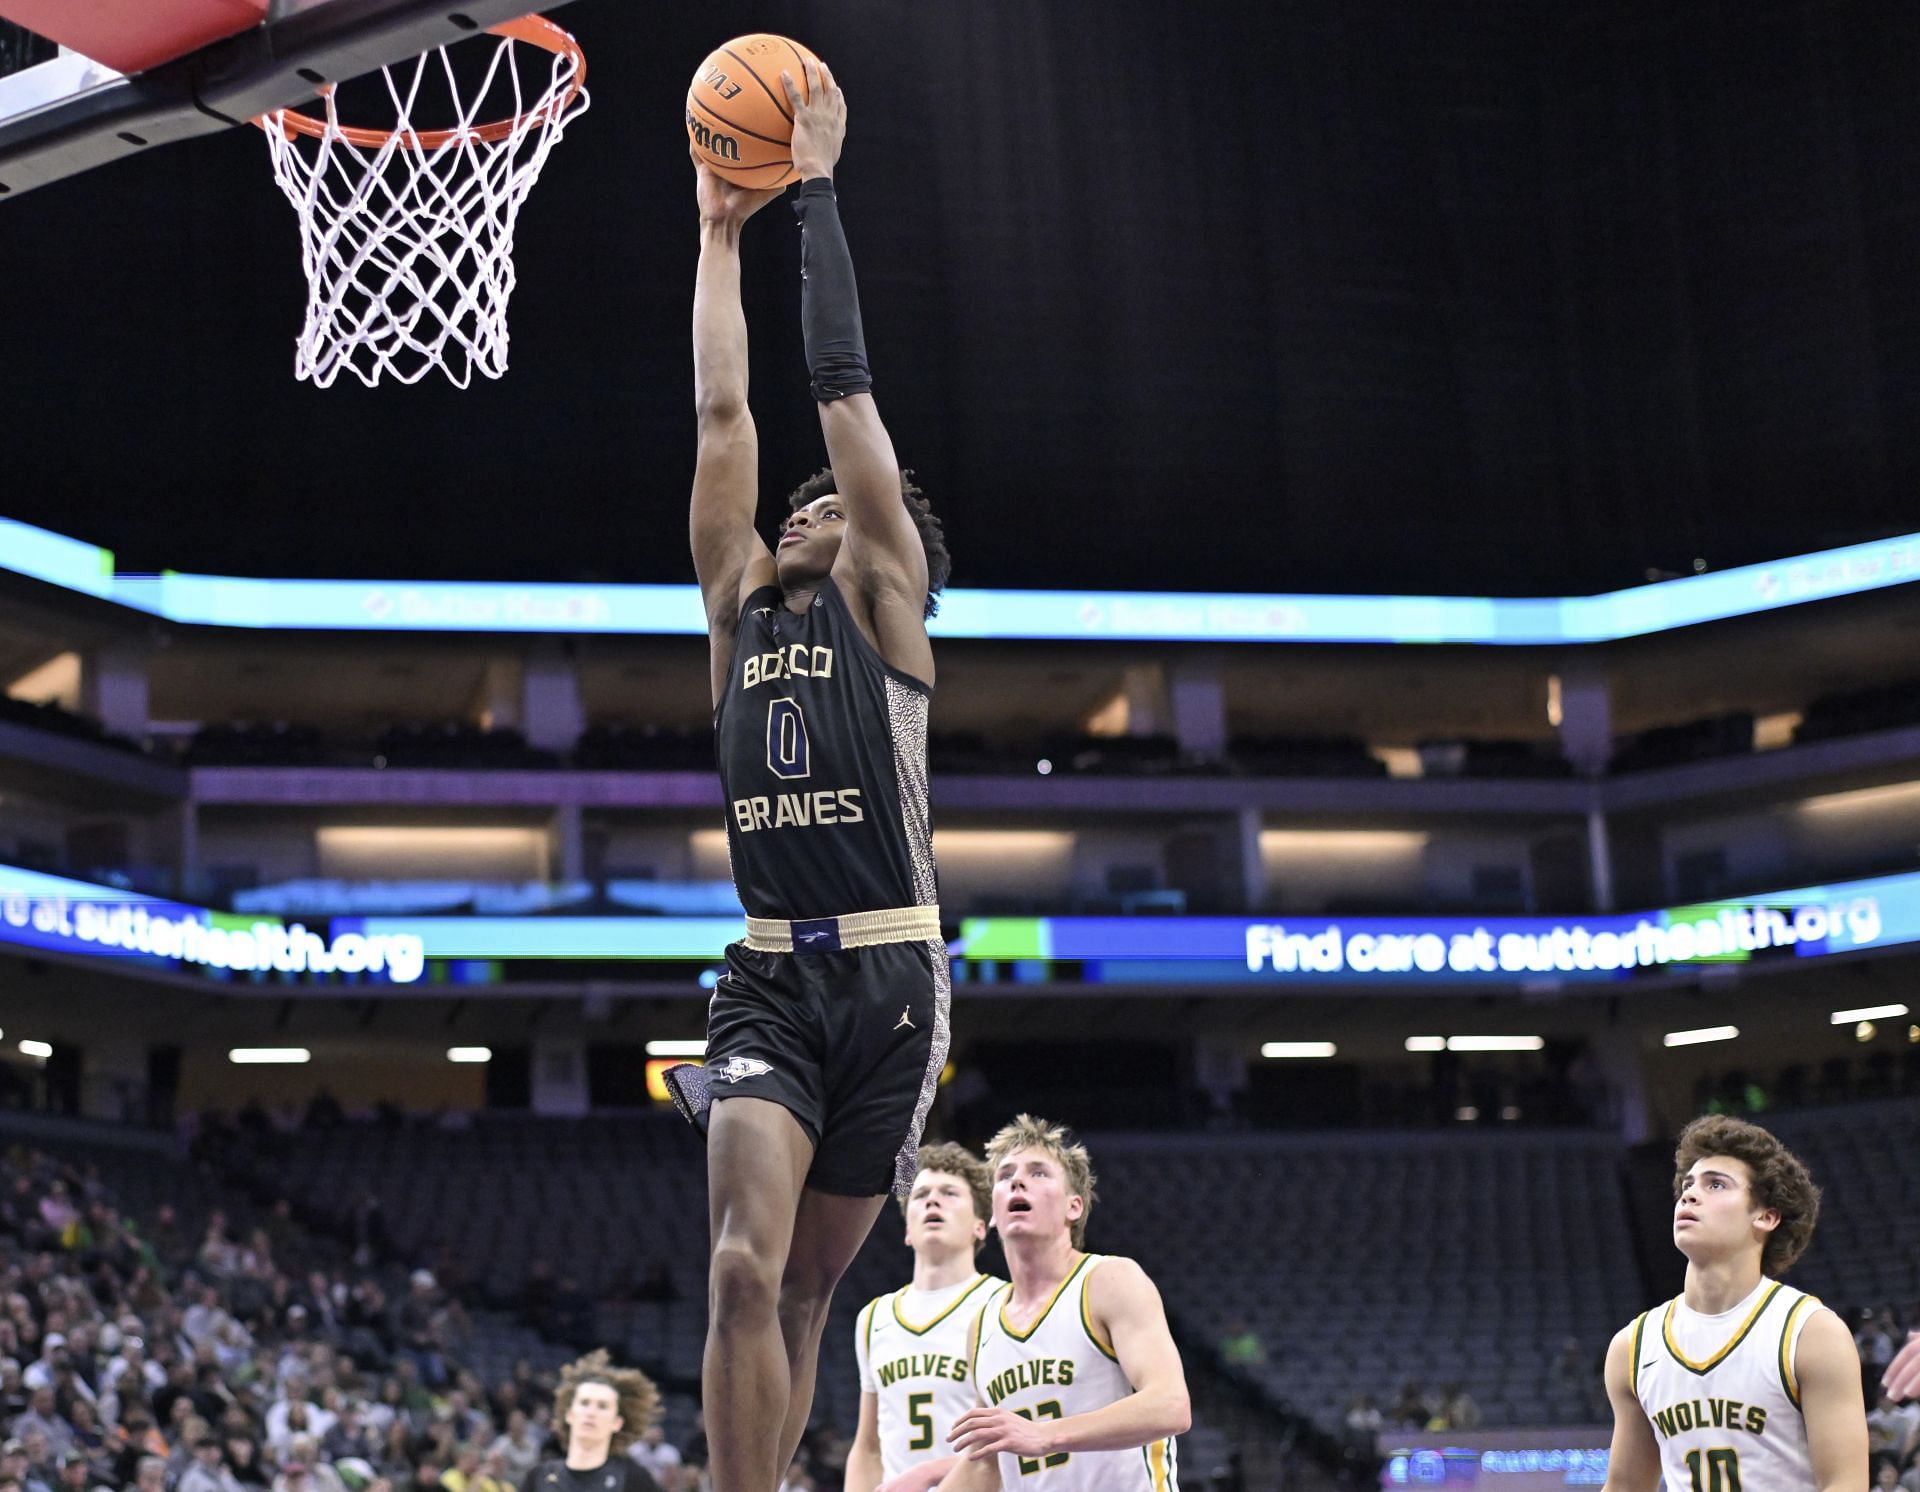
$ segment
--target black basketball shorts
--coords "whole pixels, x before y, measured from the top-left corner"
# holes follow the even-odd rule
[[[819,954],[762,952],[737,941],[726,949],[726,967],[710,1001],[705,1065],[673,1067],[665,1079],[680,1111],[704,1133],[712,1105],[737,1095],[776,1102],[792,1113],[817,1147],[805,1183],[818,1191],[847,1196],[905,1195],[913,1179],[922,1130],[948,1052],[950,983],[945,943],[931,940],[877,944]]]

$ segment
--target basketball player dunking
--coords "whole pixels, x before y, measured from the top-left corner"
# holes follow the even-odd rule
[[[1664,1481],[1669,1492],[1855,1492],[1868,1485],[1868,1441],[1859,1360],[1849,1331],[1820,1301],[1777,1280],[1801,1255],[1812,1235],[1820,1197],[1803,1163],[1763,1128],[1729,1116],[1698,1118],[1682,1132],[1676,1154],[1674,1241],[1687,1262],[1683,1294],[1622,1328],[1609,1347],[1604,1373],[1615,1420],[1605,1492],[1650,1492]]]
[[[832,1292],[890,1192],[910,1182],[925,1117],[947,1054],[949,977],[937,903],[925,763],[927,711],[935,673],[925,623],[947,570],[937,523],[905,482],[871,394],[853,272],[831,181],[845,132],[845,101],[828,72],[807,63],[808,103],[790,80],[807,356],[831,469],[801,488],[774,553],[755,532],[758,444],[747,402],[747,336],[740,295],[739,235],[746,220],[780,192],[734,188],[702,167],[696,184],[701,223],[693,334],[699,442],[689,518],[692,550],[709,622],[717,745],[733,876],[749,918],[747,939],[730,947],[709,1010],[706,1067],[677,1067],[668,1077],[679,1108],[707,1133],[711,1231],[710,1322],[701,1378],[715,1492],[770,1492],[793,1456],[810,1413],[819,1344]]]
[[[844,1492],[925,1492],[956,1463],[947,1439],[958,1418],[975,1403],[969,1335],[982,1303],[1006,1282],[979,1272],[975,1260],[986,1239],[993,1184],[986,1165],[963,1146],[949,1143],[921,1147],[914,1184],[902,1204],[915,1267],[910,1285],[870,1301],[857,1318],[855,1346],[862,1391],[858,1426],[847,1464]]]
[[[949,1441],[964,1458],[939,1485],[947,1492],[1169,1492],[1177,1487],[1174,1438],[1191,1424],[1185,1376],[1158,1292],[1141,1267],[1130,1259],[1087,1254],[1081,1249],[1095,1188],[1088,1152],[1063,1129],[1023,1114],[990,1141],[987,1158],[993,1177],[993,1212],[1012,1278],[984,1303],[971,1336],[976,1405],[959,1418]]]

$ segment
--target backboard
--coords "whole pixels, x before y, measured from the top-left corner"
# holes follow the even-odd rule
[[[38,187],[165,144],[229,128],[267,112],[304,103],[324,84],[345,81],[535,10],[553,10],[567,0],[282,0],[102,0],[80,7],[67,0],[0,0],[0,17],[57,42],[73,36],[75,47],[0,78],[0,204]]]

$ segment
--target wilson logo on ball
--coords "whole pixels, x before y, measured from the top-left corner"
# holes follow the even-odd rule
[[[689,109],[686,114],[687,127],[694,142],[700,149],[722,159],[736,162],[740,160],[740,148],[738,139],[733,136],[716,132],[695,118]]]

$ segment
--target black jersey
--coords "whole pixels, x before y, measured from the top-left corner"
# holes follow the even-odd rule
[[[523,1480],[520,1492],[660,1492],[659,1485],[649,1472],[625,1454],[612,1455],[599,1467],[582,1470],[569,1469],[563,1457],[545,1461],[534,1467]]]
[[[806,613],[788,611],[776,587],[755,589],[742,607],[726,691],[716,714],[716,742],[734,883],[747,913],[757,917],[798,920],[937,903],[926,764],[929,687],[885,663],[860,631],[834,583],[828,578]]]

